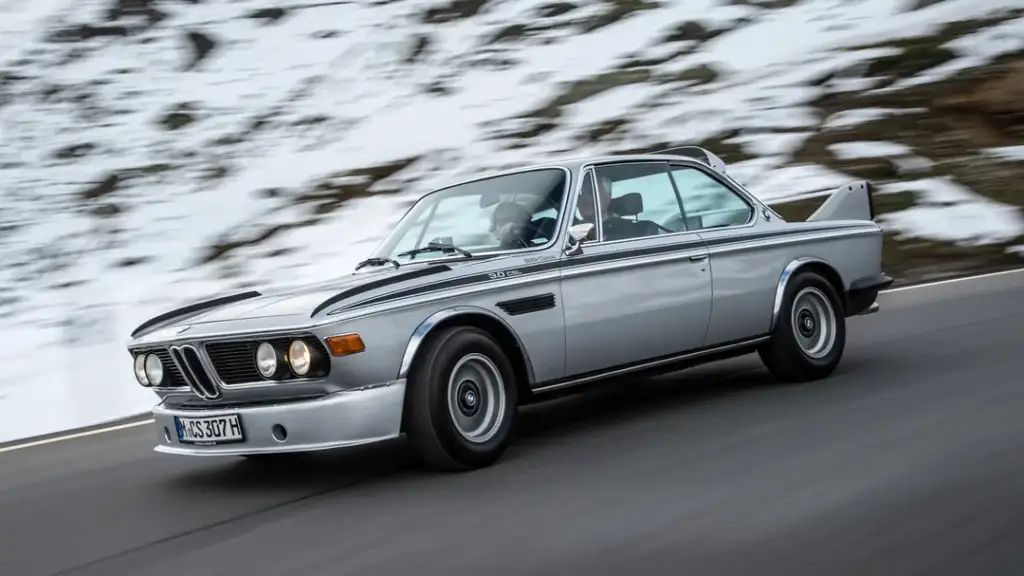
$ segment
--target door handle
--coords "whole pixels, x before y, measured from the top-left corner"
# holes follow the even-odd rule
[[[699,255],[692,255],[688,258],[692,261],[703,261],[708,259],[708,255],[706,254],[703,254]]]

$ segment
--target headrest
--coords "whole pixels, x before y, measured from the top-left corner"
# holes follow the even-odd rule
[[[610,210],[621,216],[636,216],[643,212],[643,200],[641,194],[635,192],[623,195],[612,199],[609,203]]]

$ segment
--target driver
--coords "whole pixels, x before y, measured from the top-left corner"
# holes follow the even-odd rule
[[[529,247],[532,239],[532,231],[529,225],[531,219],[529,211],[521,205],[515,202],[510,201],[499,204],[495,209],[492,215],[490,231],[498,240],[501,249],[513,249]]]

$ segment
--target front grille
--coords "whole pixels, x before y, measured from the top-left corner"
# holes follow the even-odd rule
[[[183,372],[186,380],[194,392],[201,397],[208,399],[214,399],[220,397],[220,391],[204,367],[197,349],[190,345],[170,347],[171,357],[179,366]]]
[[[283,337],[264,340],[212,342],[205,345],[206,352],[220,380],[229,385],[264,381],[255,364],[255,351],[260,342],[266,341],[282,350],[287,350],[292,341],[300,339],[312,348],[318,349],[322,354],[327,355],[327,349],[315,337],[305,336],[300,338],[292,337]]]
[[[206,344],[206,352],[220,380],[227,384],[238,384],[263,380],[255,364],[255,352],[258,342],[218,342]]]

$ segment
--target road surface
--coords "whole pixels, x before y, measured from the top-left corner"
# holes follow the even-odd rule
[[[828,381],[796,386],[773,385],[755,356],[710,365],[674,376],[608,387],[524,410],[522,437],[498,466],[466,475],[434,475],[416,468],[403,443],[308,458],[289,468],[265,469],[237,459],[192,459],[154,454],[149,427],[127,429],[0,453],[0,575],[288,575],[508,575],[855,574],[1024,574],[1024,274],[1002,276],[885,293],[880,314],[851,320],[849,347],[839,371]]]

